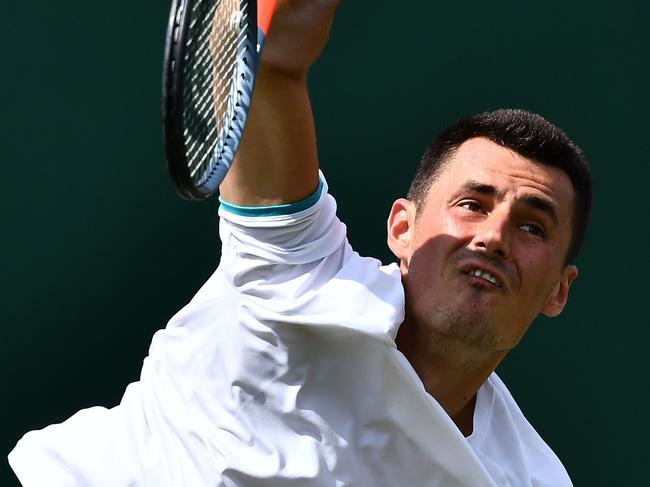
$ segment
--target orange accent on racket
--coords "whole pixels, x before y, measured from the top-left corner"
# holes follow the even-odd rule
[[[261,29],[265,36],[268,34],[268,30],[271,20],[277,1],[275,0],[258,0],[257,5],[257,26]]]

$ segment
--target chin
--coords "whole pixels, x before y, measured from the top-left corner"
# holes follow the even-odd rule
[[[487,316],[483,310],[474,309],[465,302],[458,309],[451,310],[447,307],[444,313],[436,313],[429,320],[429,328],[438,339],[451,341],[462,344],[470,349],[489,351],[498,351],[504,348],[499,337],[494,319]]]

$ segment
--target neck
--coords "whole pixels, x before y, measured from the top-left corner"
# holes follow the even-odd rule
[[[409,361],[422,381],[427,392],[433,396],[448,414],[463,434],[467,436],[472,433],[475,401],[477,391],[495,369],[506,353],[500,352],[474,350],[459,341],[440,336],[429,327],[420,326],[409,320],[408,316],[400,328],[396,339],[397,347]]]

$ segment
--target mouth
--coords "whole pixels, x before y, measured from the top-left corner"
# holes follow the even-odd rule
[[[498,288],[502,288],[503,287],[499,280],[496,276],[489,272],[481,269],[476,268],[472,268],[465,274],[476,277],[490,283],[494,285]]]
[[[458,251],[453,258],[455,262],[457,272],[465,276],[473,286],[483,289],[504,292],[509,292],[518,289],[519,285],[518,273],[514,263],[510,262],[505,259],[496,259],[479,252],[465,248]]]

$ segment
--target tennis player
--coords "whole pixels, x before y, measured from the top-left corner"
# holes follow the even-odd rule
[[[398,262],[387,266],[356,254],[347,243],[345,226],[337,219],[335,202],[318,167],[315,133],[306,85],[306,71],[323,49],[338,0],[288,0],[279,2],[257,82],[252,110],[238,157],[221,188],[220,223],[222,254],[218,269],[186,307],[155,335],[139,381],[128,386],[119,407],[84,409],[61,424],[26,434],[10,455],[10,463],[25,486],[394,486],[567,486],[572,484],[561,462],[531,426],[494,370],[540,313],[555,317],[565,307],[577,270],[573,263],[585,228],[591,192],[589,171],[579,150],[563,132],[539,116],[513,109],[481,114],[454,124],[432,143],[421,161],[407,198],[396,199],[388,217],[388,243]]]

